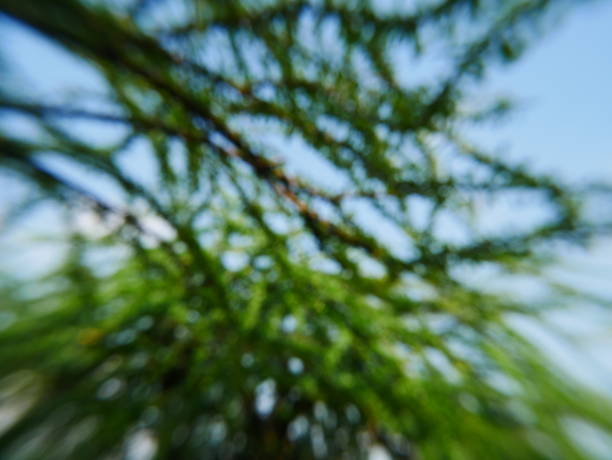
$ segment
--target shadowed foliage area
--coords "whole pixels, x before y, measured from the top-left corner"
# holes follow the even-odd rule
[[[0,85],[0,168],[26,186],[28,199],[15,205],[15,215],[42,202],[64,218],[60,241],[62,260],[36,280],[5,276],[0,287],[0,399],[6,419],[0,435],[1,459],[242,459],[367,458],[375,448],[397,459],[591,459],[570,434],[571,420],[610,433],[612,405],[559,370],[513,325],[512,318],[538,318],[581,297],[542,276],[563,246],[584,244],[609,230],[609,222],[591,220],[584,211],[591,189],[572,187],[479,148],[466,135],[476,124],[496,119],[510,108],[510,102],[481,95],[488,69],[511,63],[574,2],[538,0],[340,1],[242,0],[0,0],[0,12],[75,58],[100,78],[100,89],[39,96],[6,77]],[[27,135],[10,127],[10,116],[28,123]],[[538,284],[538,295],[528,295],[525,277]],[[485,274],[506,283],[505,287],[481,282]]]

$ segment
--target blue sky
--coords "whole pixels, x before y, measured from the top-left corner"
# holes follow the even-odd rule
[[[515,158],[527,160],[536,167],[557,172],[569,178],[580,179],[596,177],[609,180],[612,167],[612,3],[602,1],[577,9],[566,17],[559,26],[532,48],[525,57],[513,66],[496,72],[491,81],[491,87],[514,94],[519,102],[520,109],[508,123],[498,126],[485,137],[488,142],[508,145]]]

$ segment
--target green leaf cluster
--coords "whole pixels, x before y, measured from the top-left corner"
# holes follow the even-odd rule
[[[0,432],[1,459],[141,458],[143,448],[158,459],[367,458],[374,447],[383,447],[393,459],[590,459],[568,428],[576,419],[609,434],[611,404],[556,368],[513,326],[512,317],[539,318],[554,305],[568,301],[540,276],[558,244],[584,244],[610,227],[585,218],[585,193],[478,148],[463,135],[473,125],[502,115],[511,107],[505,98],[476,105],[488,69],[514,61],[570,1],[532,0],[451,0],[400,2],[353,0],[125,0],[0,0],[0,12],[45,37],[95,70],[105,85],[98,94],[38,96],[0,84],[0,112],[30,119],[37,132],[25,137],[0,124],[0,168],[18,176],[33,194],[32,200],[59,203],[66,212],[65,257],[46,277],[35,281],[5,281],[0,292],[0,402],[13,417]],[[519,226],[512,220],[484,231],[482,219],[504,219],[486,206],[515,196],[537,203],[538,221]],[[508,281],[527,274],[546,286],[547,298],[527,299],[515,292],[501,292],[474,280],[479,269]],[[62,163],[111,184],[103,188],[67,175]],[[110,125],[116,134],[104,140],[87,138],[86,132]],[[130,155],[140,151],[154,167],[150,178]],[[84,214],[95,220],[94,231],[77,225]]]

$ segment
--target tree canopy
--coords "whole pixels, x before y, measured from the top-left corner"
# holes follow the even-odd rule
[[[37,32],[94,70],[104,84],[98,90],[41,96],[7,78],[0,85],[0,115],[27,118],[31,129],[24,136],[0,121],[0,169],[27,184],[29,195],[16,211],[32,203],[58,203],[65,212],[65,258],[47,275],[34,281],[5,280],[2,285],[0,336],[0,399],[16,414],[0,435],[0,457],[9,459],[164,458],[367,458],[375,447],[398,459],[590,459],[568,428],[576,419],[605,432],[612,430],[612,405],[555,367],[513,324],[512,317],[536,318],[576,297],[539,275],[553,262],[559,244],[585,244],[610,227],[585,215],[587,193],[480,148],[468,135],[475,125],[501,117],[511,106],[508,100],[483,97],[482,90],[489,69],[511,63],[574,2],[543,0],[448,0],[404,2],[352,0],[239,0],[220,2],[193,0],[0,0],[0,13]],[[504,290],[477,282],[483,273],[519,283]],[[544,295],[522,295],[520,280],[526,276],[540,281]],[[496,211],[494,203],[514,203],[520,198],[536,217],[517,219],[517,204]],[[111,127],[108,137],[94,134]]]

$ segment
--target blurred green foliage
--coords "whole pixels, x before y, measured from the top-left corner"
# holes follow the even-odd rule
[[[0,12],[36,31],[96,69],[106,85],[101,94],[42,98],[0,85],[0,111],[29,118],[38,128],[28,137],[0,128],[0,167],[18,175],[33,194],[31,200],[59,203],[66,208],[65,259],[45,277],[29,282],[5,280],[2,286],[0,336],[0,402],[6,422],[0,435],[0,459],[168,458],[195,459],[282,458],[367,458],[375,447],[398,459],[590,459],[568,430],[568,422],[578,419],[606,433],[612,429],[611,402],[591,392],[557,369],[508,322],[511,316],[537,317],[570,298],[548,286],[546,299],[533,299],[479,284],[468,274],[483,269],[506,281],[523,274],[535,279],[554,259],[556,244],[583,244],[607,229],[583,216],[583,193],[481,150],[462,135],[469,126],[501,115],[511,107],[506,99],[483,102],[478,93],[489,68],[514,61],[569,2],[537,0],[449,0],[409,2],[247,0],[218,2],[198,0],[0,0]],[[484,231],[481,222],[505,218],[482,205],[516,194],[535,204],[541,219],[514,226],[516,207],[508,223]],[[121,200],[106,199],[104,188],[70,179],[57,166],[60,159],[112,183]],[[135,146],[155,163],[155,179],[146,182],[138,166],[125,161]],[[82,134],[103,124],[116,127],[121,136],[93,141]],[[313,159],[311,170],[301,171],[291,162],[308,153]],[[86,228],[79,224],[84,215],[94,222]]]

